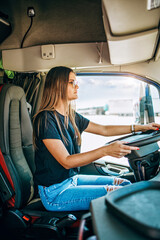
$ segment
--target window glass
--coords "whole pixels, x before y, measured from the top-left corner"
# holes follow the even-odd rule
[[[77,79],[79,83],[78,96],[76,103],[77,112],[78,112],[91,121],[102,124],[107,125],[129,125],[134,123],[137,124],[152,122],[154,119],[159,123],[160,113],[160,104],[159,93],[156,87],[152,85],[142,81],[127,76],[97,75],[78,75]],[[118,137],[105,137],[83,132],[82,137],[82,144],[81,151],[83,152],[91,150],[97,148],[114,139]],[[124,162],[124,159],[113,159],[109,157],[111,159],[115,162]]]

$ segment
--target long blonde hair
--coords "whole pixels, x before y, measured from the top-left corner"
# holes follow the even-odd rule
[[[64,141],[67,145],[67,140],[63,134],[61,126],[58,115],[56,113],[55,108],[60,99],[61,100],[62,100],[66,106],[66,110],[67,114],[65,117],[65,121],[64,122],[66,127],[68,127],[68,120],[69,118],[71,122],[75,131],[76,138],[79,145],[81,144],[81,139],[80,134],[75,122],[75,110],[71,107],[71,103],[69,103],[69,107],[68,108],[67,92],[67,88],[69,80],[69,74],[74,71],[68,67],[60,66],[59,67],[55,67],[50,70],[47,74],[42,98],[41,103],[39,110],[35,115],[33,119],[33,144],[36,149],[36,140],[39,134],[40,123],[41,119],[42,118],[38,117],[40,112],[45,111],[52,111],[55,115],[56,120]],[[37,133],[36,135],[35,125],[35,121],[37,121],[37,125],[38,129],[37,128]]]

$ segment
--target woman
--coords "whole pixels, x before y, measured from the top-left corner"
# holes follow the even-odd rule
[[[40,197],[44,206],[47,210],[54,211],[87,210],[89,207],[91,200],[103,196],[109,192],[125,185],[130,184],[129,180],[105,176],[95,176],[79,175],[78,172],[79,167],[89,164],[98,159],[104,156],[110,156],[119,158],[131,153],[132,150],[138,150],[138,147],[128,146],[123,142],[117,141],[110,144],[85,153],[80,153],[81,138],[80,135],[84,131],[105,136],[111,136],[131,133],[133,131],[145,131],[150,129],[155,130],[160,127],[160,125],[154,123],[141,126],[141,125],[131,126],[105,126],[93,123],[74,111],[71,106],[72,100],[78,99],[78,86],[75,73],[70,68],[64,67],[55,67],[50,70],[47,75],[41,104],[39,111],[34,118],[33,125],[33,140],[35,148],[35,156],[36,170],[34,178],[39,190]]]

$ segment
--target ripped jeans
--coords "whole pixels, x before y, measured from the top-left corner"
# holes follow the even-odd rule
[[[76,175],[72,177],[67,179],[60,183],[52,185],[48,187],[40,186],[39,184],[38,188],[40,197],[43,204],[46,209],[50,211],[70,211],[85,210],[89,210],[91,200],[101,197],[107,194],[107,186],[105,185],[111,185],[113,186],[115,181],[115,177],[106,176],[92,175]],[[122,183],[118,184],[118,186],[124,186],[132,183],[124,178]]]

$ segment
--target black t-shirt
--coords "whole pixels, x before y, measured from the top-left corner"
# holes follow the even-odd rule
[[[36,142],[37,148],[35,151],[35,158],[36,170],[34,176],[35,184],[45,186],[47,187],[54,184],[59,183],[70,177],[78,173],[78,168],[66,169],[60,164],[58,162],[50,153],[45,146],[42,140],[45,139],[59,139],[62,141],[70,155],[80,153],[80,147],[77,143],[74,130],[69,119],[68,128],[65,127],[64,122],[64,116],[57,112],[56,113],[60,122],[63,134],[67,140],[67,145],[64,141],[55,117],[54,112],[50,111],[42,111],[36,118],[40,117],[41,121],[40,120],[39,136],[37,132],[37,127],[36,125],[37,121],[35,121],[35,130],[38,137]],[[79,114],[77,112],[75,116],[75,121],[80,133],[81,134],[87,127],[90,121]],[[46,121],[45,119],[46,116]]]

